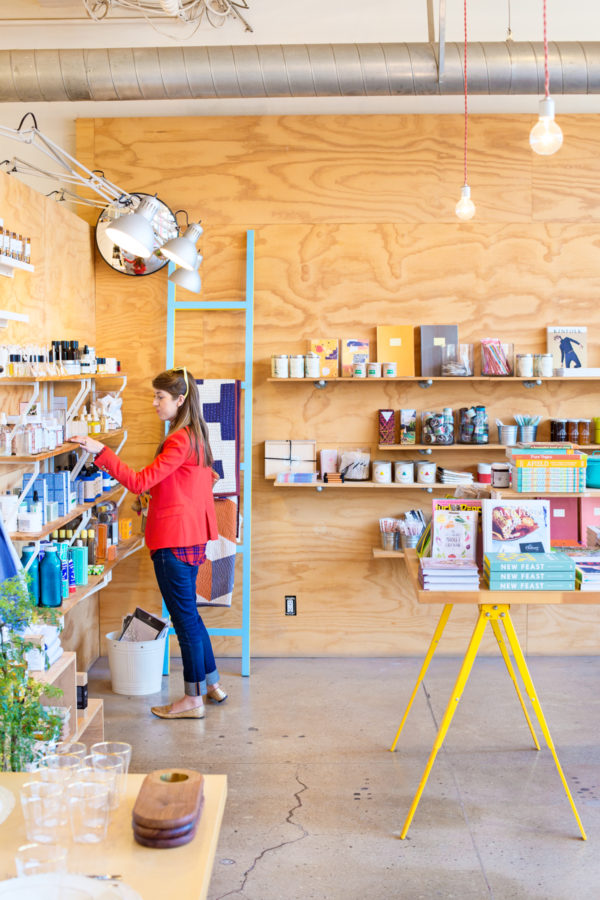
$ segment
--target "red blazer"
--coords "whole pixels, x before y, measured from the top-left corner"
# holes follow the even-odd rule
[[[203,465],[201,448],[201,464],[197,465],[187,429],[183,428],[168,436],[162,450],[148,466],[137,472],[125,464],[110,448],[106,447],[96,456],[95,462],[98,467],[106,470],[130,491],[137,494],[149,491],[150,499],[145,534],[146,543],[150,550],[165,548],[190,546],[218,538],[218,532],[212,488],[214,483],[211,468]]]

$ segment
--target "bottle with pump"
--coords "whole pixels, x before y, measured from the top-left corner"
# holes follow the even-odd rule
[[[62,586],[61,563],[58,554],[58,549],[56,545],[52,544],[48,544],[44,549],[44,556],[40,564],[40,605],[44,607],[55,608],[61,606],[62,600]]]

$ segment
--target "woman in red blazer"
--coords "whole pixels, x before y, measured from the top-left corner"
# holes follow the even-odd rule
[[[85,450],[96,455],[95,462],[98,467],[106,470],[131,492],[150,494],[145,537],[154,565],[156,577],[181,647],[185,692],[183,697],[168,706],[152,707],[152,712],[162,718],[204,718],[203,695],[215,702],[222,702],[228,695],[219,687],[219,677],[209,636],[196,607],[196,580],[199,565],[204,562],[206,542],[217,538],[218,534],[212,489],[217,476],[211,467],[213,460],[208,438],[208,429],[202,416],[196,382],[185,367],[164,372],[153,379],[154,405],[159,418],[170,423],[169,431],[159,447],[152,463],[138,472],[131,469],[109,448],[90,437],[74,437]]]

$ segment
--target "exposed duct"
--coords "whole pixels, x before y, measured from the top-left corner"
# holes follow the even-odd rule
[[[0,102],[143,100],[210,98],[315,97],[405,95],[450,95],[463,93],[462,44],[446,43],[444,69],[439,77],[437,63],[438,45],[430,43],[286,45],[210,47],[161,47],[125,49],[18,50],[0,52]],[[469,44],[469,94],[495,95],[544,94],[544,56],[542,43],[510,42]],[[600,42],[563,42],[549,45],[551,94],[600,94]]]

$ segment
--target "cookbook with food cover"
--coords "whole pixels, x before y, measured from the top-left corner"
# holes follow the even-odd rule
[[[433,528],[432,557],[444,559],[467,559],[474,560],[476,552],[478,515],[477,511],[449,510],[438,509],[433,512]]]
[[[548,500],[535,500],[524,497],[516,500],[498,499],[482,501],[483,553],[506,552],[537,553],[547,553],[551,552],[550,533],[550,504]]]

